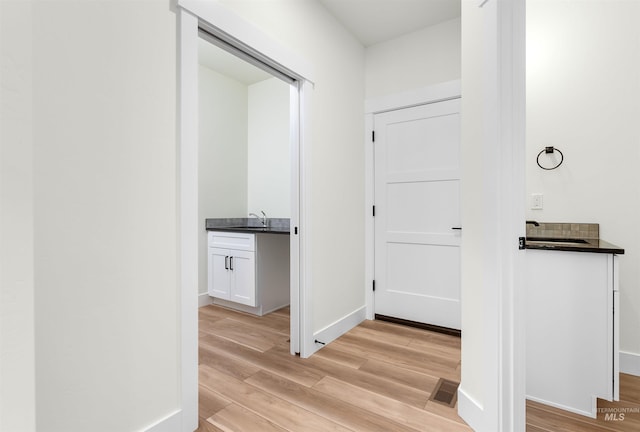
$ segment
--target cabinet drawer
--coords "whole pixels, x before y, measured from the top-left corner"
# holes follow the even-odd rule
[[[211,247],[225,248],[237,250],[255,251],[255,234],[247,233],[224,232],[220,231],[208,231],[208,246]]]

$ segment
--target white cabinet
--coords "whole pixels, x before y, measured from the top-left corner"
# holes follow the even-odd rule
[[[250,252],[238,250],[217,248],[209,248],[209,261],[208,265],[209,269],[209,287],[208,292],[210,296],[216,297],[251,306],[256,306],[255,300],[256,298],[255,293],[256,289],[255,282],[255,252]]]
[[[255,307],[256,303],[255,256],[255,234],[244,234],[209,232],[208,237],[208,292],[210,296],[250,306]]]
[[[618,314],[613,312],[616,307],[618,286],[617,267],[617,258],[615,254],[534,250],[529,249],[526,253],[526,357],[526,398],[591,417],[596,417],[596,398],[618,400],[619,385],[618,338]]]
[[[289,301],[289,236],[280,234],[262,234],[208,231],[208,293],[213,299],[214,303],[251,313],[261,315],[288,305]]]

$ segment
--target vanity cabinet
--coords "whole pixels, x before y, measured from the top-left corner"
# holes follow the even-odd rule
[[[208,292],[210,296],[219,298],[251,306],[256,306],[255,261],[255,252],[214,247],[208,248],[208,255],[209,281]]]
[[[526,390],[527,398],[559,408],[592,417],[596,417],[596,397],[611,401],[619,399],[618,316],[618,258],[615,254],[559,251],[527,250],[526,261],[526,307]]]
[[[261,234],[221,231],[208,231],[208,293],[213,299],[213,303],[255,314],[260,316],[288,305],[290,292],[289,236],[278,234]]]

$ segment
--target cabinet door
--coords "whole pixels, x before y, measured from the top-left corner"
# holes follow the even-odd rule
[[[230,281],[231,271],[229,270],[230,252],[229,250],[217,248],[208,248],[208,293],[210,296],[228,300],[230,299]]]
[[[255,252],[239,251],[235,250],[231,252],[233,256],[230,266],[232,268],[231,272],[231,287],[229,300],[254,307],[256,306],[256,292],[255,269]]]

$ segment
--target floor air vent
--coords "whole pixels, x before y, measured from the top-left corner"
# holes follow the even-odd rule
[[[436,402],[452,407],[455,405],[457,398],[457,391],[459,384],[458,382],[452,381],[446,379],[440,378],[431,394],[429,399]]]

